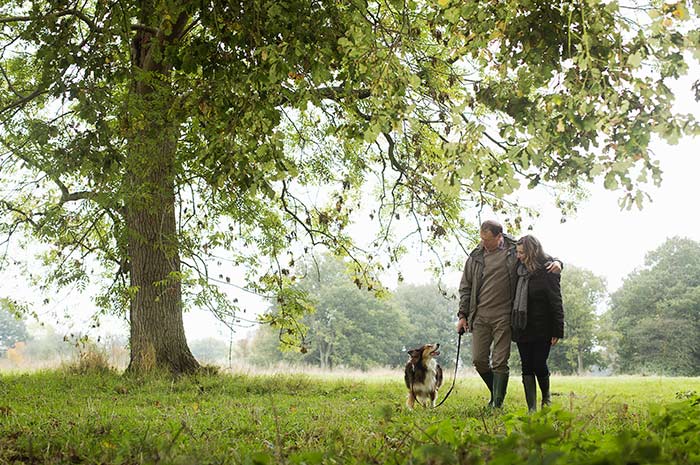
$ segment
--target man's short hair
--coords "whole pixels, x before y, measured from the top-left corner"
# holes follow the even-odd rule
[[[485,220],[481,225],[480,231],[485,231],[487,230],[491,232],[494,237],[498,235],[503,233],[503,228],[501,224],[493,220]]]

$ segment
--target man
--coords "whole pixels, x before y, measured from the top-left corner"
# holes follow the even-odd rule
[[[488,387],[491,393],[490,407],[501,408],[506,394],[509,372],[508,362],[511,344],[511,323],[510,318],[517,281],[516,239],[511,236],[504,234],[502,226],[496,221],[488,220],[481,225],[480,231],[481,243],[470,254],[466,261],[459,289],[460,298],[457,328],[457,333],[472,332],[472,357],[474,366]],[[561,272],[561,262],[555,260],[547,269],[551,272]]]

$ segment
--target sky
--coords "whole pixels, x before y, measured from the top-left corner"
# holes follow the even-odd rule
[[[621,196],[621,191],[608,191],[602,185],[602,181],[589,186],[589,197],[578,205],[575,215],[568,215],[566,221],[562,222],[562,214],[553,204],[553,197],[540,193],[525,194],[522,199],[524,204],[540,212],[540,216],[530,222],[524,221],[522,234],[531,234],[540,239],[546,252],[561,259],[564,263],[587,269],[606,280],[609,293],[619,288],[628,274],[643,266],[646,253],[656,249],[668,238],[676,236],[686,237],[700,242],[700,212],[697,205],[700,200],[700,139],[684,138],[678,145],[670,146],[659,141],[654,141],[654,149],[658,155],[663,172],[661,186],[649,186],[646,191],[651,197],[639,211],[636,206],[629,210],[621,210],[618,203]],[[406,281],[416,284],[431,280],[430,275],[413,273]],[[446,284],[457,286],[460,276],[459,271],[445,277]],[[414,264],[409,257],[403,265],[415,268],[422,266],[420,258],[415,258]],[[503,222],[504,218],[482,215],[480,220],[493,219]],[[526,230],[527,226],[532,226],[532,230]]]
[[[609,291],[614,291],[622,285],[625,276],[643,265],[646,253],[660,246],[668,237],[679,236],[700,241],[700,214],[697,209],[697,203],[700,199],[700,157],[697,150],[700,140],[687,138],[674,147],[660,144],[657,150],[662,151],[661,164],[663,171],[663,180],[661,186],[648,189],[652,200],[644,205],[642,209],[621,210],[618,204],[620,192],[605,190],[599,182],[592,187],[590,197],[580,205],[576,215],[561,224],[561,214],[550,206],[540,204],[542,214],[534,224],[531,233],[540,239],[546,251],[552,255],[562,258],[565,262],[590,270],[606,279]]]
[[[700,137],[684,137],[675,145],[670,145],[654,136],[651,141],[650,148],[660,163],[663,172],[661,185],[651,186],[645,191],[651,196],[651,202],[645,202],[642,209],[621,210],[617,204],[622,192],[605,190],[601,180],[591,186],[589,198],[580,204],[576,215],[561,224],[561,215],[550,205],[542,202],[539,206],[542,214],[533,225],[532,234],[540,239],[546,251],[552,255],[562,257],[564,261],[590,270],[606,279],[609,291],[614,291],[622,285],[625,276],[643,265],[646,253],[660,246],[667,238],[678,236],[700,241],[700,212],[697,205],[700,200]],[[689,74],[671,86],[676,98],[674,109],[680,113],[692,114],[700,120],[700,103],[696,101],[690,91],[691,83],[700,76],[700,64],[694,63]]]

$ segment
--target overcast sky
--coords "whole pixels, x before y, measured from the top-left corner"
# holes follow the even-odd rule
[[[536,196],[530,205],[537,208],[542,213],[532,224],[533,229],[529,232],[540,239],[547,252],[561,258],[565,263],[588,269],[606,280],[610,293],[621,287],[624,277],[643,265],[646,253],[658,247],[668,238],[675,236],[687,237],[700,242],[700,212],[697,205],[700,200],[700,157],[698,147],[700,139],[685,138],[678,145],[670,146],[659,141],[653,142],[653,150],[659,157],[663,173],[663,181],[659,187],[651,186],[647,191],[653,199],[641,209],[621,210],[618,203],[621,191],[606,191],[600,182],[590,187],[590,196],[579,206],[576,215],[567,217],[566,223],[561,223],[561,213],[553,206],[552,197]],[[215,327],[219,338],[229,332],[212,321],[208,316],[195,312],[184,316],[188,334],[195,338],[206,337]],[[425,266],[423,258],[409,255],[402,263],[407,283],[426,283],[435,280],[431,273],[418,271]],[[444,277],[445,285],[457,287],[461,273],[453,272]],[[241,294],[242,303],[253,309],[261,304],[257,299]],[[248,333],[242,328],[235,337],[241,337]]]
[[[647,203],[641,211],[635,207],[631,210],[620,210],[618,203],[620,192],[607,191],[599,185],[592,187],[590,198],[580,206],[576,215],[564,223],[560,222],[561,215],[550,206],[541,205],[542,216],[533,224],[532,234],[539,238],[549,253],[563,258],[565,262],[589,269],[607,280],[609,290],[613,291],[621,285],[624,277],[635,269],[643,265],[645,254],[661,245],[668,237],[681,236],[700,241],[700,219],[697,204],[700,199],[700,158],[697,154],[697,140],[687,139],[677,146],[666,146],[660,144],[657,150],[664,154],[661,158],[661,165],[664,172],[661,187],[648,189],[653,201]]]
[[[547,252],[563,259],[565,263],[588,269],[597,275],[605,278],[610,292],[620,287],[624,277],[643,265],[645,254],[661,245],[667,238],[675,236],[687,237],[700,242],[700,212],[697,205],[700,200],[700,158],[697,139],[686,138],[674,147],[659,142],[655,143],[655,151],[659,156],[664,175],[662,185],[648,189],[653,201],[647,202],[641,211],[635,207],[631,210],[620,210],[618,203],[620,192],[604,190],[601,182],[591,187],[589,198],[580,205],[576,215],[561,223],[561,213],[550,203],[541,198],[540,203],[532,202],[542,214],[532,223],[533,229],[529,232],[541,240]],[[407,282],[422,283],[432,281],[431,273],[416,273],[416,269],[424,266],[419,256],[403,260],[403,266],[413,272],[404,272]],[[212,327],[203,323],[210,319],[196,312],[185,317],[188,333],[197,338],[204,337]],[[444,277],[447,284],[457,287],[460,274],[456,272]],[[255,306],[255,299],[249,299],[249,305]],[[227,333],[220,329],[219,334]],[[241,330],[241,336],[247,331]]]
[[[658,159],[663,173],[661,186],[651,186],[647,191],[653,200],[646,203],[641,211],[635,207],[631,210],[620,210],[618,203],[620,192],[604,190],[602,180],[590,188],[591,196],[579,206],[577,214],[564,223],[560,222],[561,215],[550,205],[542,203],[539,208],[543,213],[534,224],[532,234],[539,238],[548,252],[561,257],[567,262],[590,270],[607,280],[609,290],[613,291],[621,285],[624,277],[635,269],[643,265],[645,254],[661,245],[669,237],[680,236],[700,241],[700,210],[698,206],[700,199],[700,138],[685,137],[676,145],[669,145],[657,138],[652,138],[651,149]],[[689,90],[692,82],[700,76],[700,66],[695,64],[692,71],[672,88],[677,97],[675,107],[678,112],[692,114],[700,120],[700,103],[696,102]]]
[[[532,234],[541,240],[546,251],[552,255],[562,258],[565,263],[585,268],[606,279],[609,291],[614,291],[621,285],[624,277],[644,264],[645,254],[661,245],[668,237],[679,236],[700,241],[700,214],[697,205],[700,200],[700,159],[697,139],[685,138],[676,147],[657,142],[654,149],[659,154],[663,171],[663,181],[659,187],[651,186],[647,191],[653,200],[646,203],[641,211],[634,207],[630,210],[621,210],[618,203],[621,191],[606,191],[600,182],[590,187],[590,197],[580,204],[575,216],[567,216],[566,222],[561,222],[562,214],[553,204],[551,196],[531,195],[527,205],[536,208],[540,213],[539,217],[523,226],[531,225],[533,230],[522,233]],[[408,274],[407,281],[417,283],[430,279],[429,274]],[[460,273],[445,278],[457,285]],[[481,220],[493,218],[482,214]],[[505,218],[492,217],[501,222]]]

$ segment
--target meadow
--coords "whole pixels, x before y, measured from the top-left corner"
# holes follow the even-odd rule
[[[404,405],[406,391],[399,372],[378,375],[270,374],[234,373],[201,375],[174,379],[165,375],[131,379],[112,371],[81,373],[65,369],[27,373],[0,374],[0,464],[380,464],[587,464],[700,463],[700,378],[631,377],[552,377],[553,407],[528,416],[519,378],[512,376],[504,409],[498,413],[485,409],[486,390],[478,376],[460,375],[451,397],[438,409],[418,408],[410,412]]]

